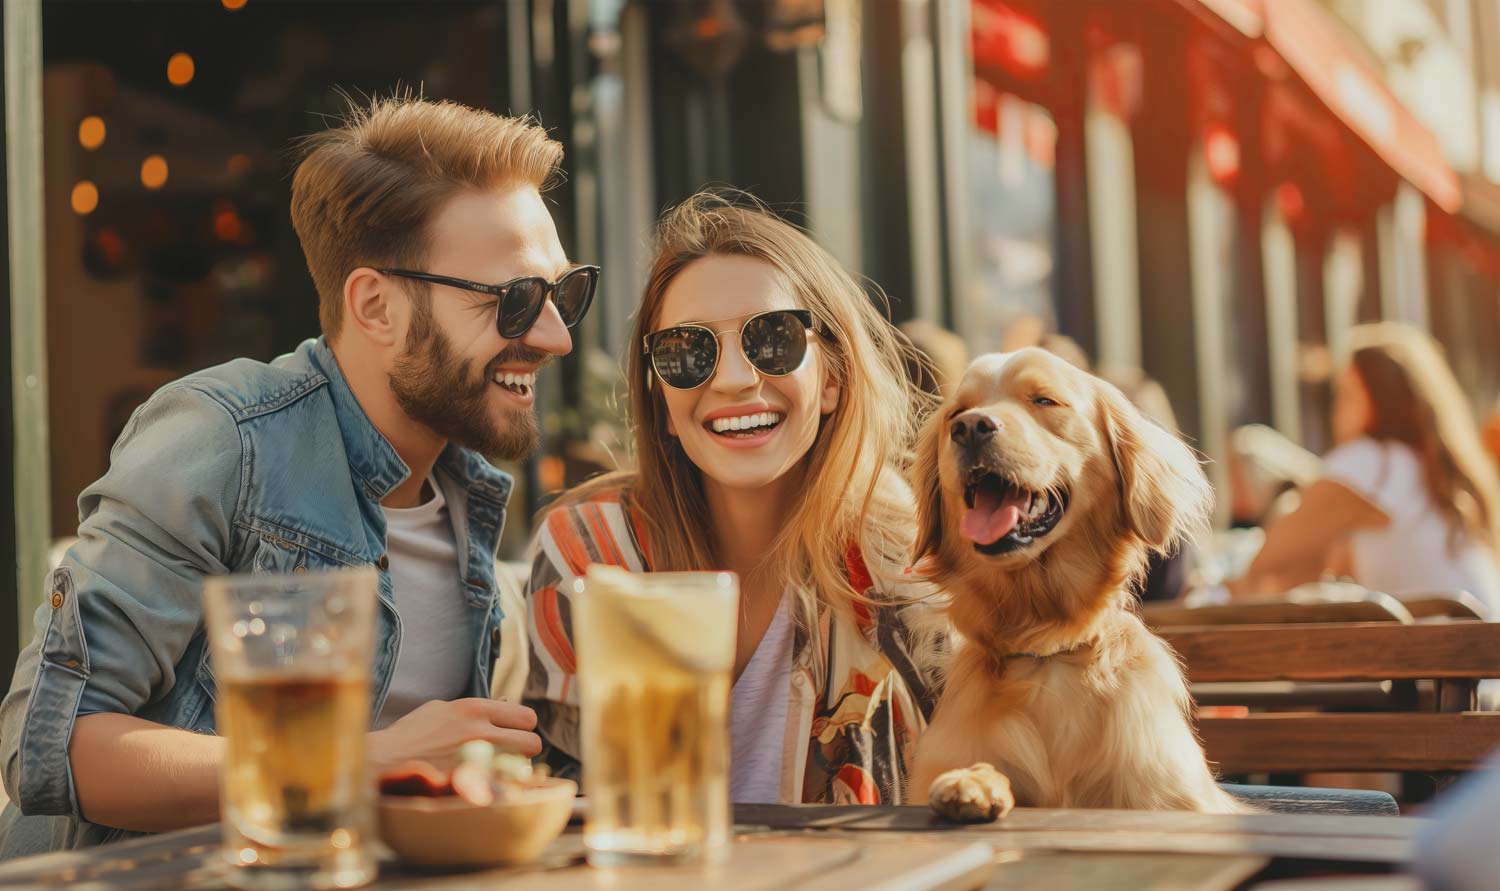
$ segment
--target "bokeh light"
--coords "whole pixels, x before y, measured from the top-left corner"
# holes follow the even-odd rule
[[[79,125],[78,132],[78,139],[83,148],[93,150],[101,146],[105,140],[107,131],[105,123],[101,117],[92,115],[83,118]]]
[[[167,182],[169,170],[165,158],[160,155],[150,155],[142,163],[140,173],[141,182],[146,188],[154,190],[162,187]]]
[[[85,179],[75,184],[71,193],[70,203],[74,212],[80,215],[87,215],[91,213],[97,208],[99,196],[97,186],[92,182]]]
[[[195,64],[193,58],[188,53],[180,52],[172,55],[167,63],[167,75],[169,82],[178,87],[185,86],[193,80],[195,73]]]

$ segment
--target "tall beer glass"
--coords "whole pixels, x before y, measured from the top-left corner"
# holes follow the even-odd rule
[[[372,569],[352,569],[318,574],[213,577],[204,582],[204,608],[217,687],[217,727],[228,744],[221,775],[224,856],[231,866],[228,880],[237,887],[265,891],[299,888],[349,888],[364,884],[375,877],[374,859],[367,844],[372,828],[372,781],[366,763],[365,742],[371,707],[369,692],[377,579]]]
[[[730,822],[727,723],[739,599],[738,579],[730,573],[630,573],[614,567],[592,566],[574,591],[574,629],[580,686],[583,783],[589,803],[583,836],[590,864],[598,866],[672,862],[717,861],[726,853]]]

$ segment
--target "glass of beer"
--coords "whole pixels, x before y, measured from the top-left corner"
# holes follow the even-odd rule
[[[728,713],[739,601],[738,580],[732,573],[630,573],[620,569],[594,565],[574,588],[573,617],[581,701],[581,746],[584,788],[588,803],[583,837],[589,863],[596,866],[720,861],[726,853],[730,827]]]
[[[371,568],[275,576],[210,577],[204,584],[205,618],[217,688],[217,728],[228,744],[220,775],[224,850],[231,885],[256,891],[302,888],[353,888],[371,881],[377,869],[368,842],[373,826],[373,785],[366,762],[365,741],[371,713],[370,684],[377,577]]]

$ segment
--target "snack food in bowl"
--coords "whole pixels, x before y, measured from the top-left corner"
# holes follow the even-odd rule
[[[379,823],[382,840],[407,864],[431,867],[516,865],[534,860],[567,826],[578,790],[572,780],[552,778],[531,770],[530,763],[518,755],[496,754],[487,742],[468,743],[461,752],[459,765],[447,775],[425,762],[411,762],[380,779]]]

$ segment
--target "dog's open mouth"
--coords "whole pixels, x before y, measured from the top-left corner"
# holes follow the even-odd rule
[[[1067,492],[1033,491],[1021,487],[1009,479],[980,468],[970,471],[964,494],[966,509],[962,518],[961,531],[964,536],[974,542],[976,550],[989,555],[1005,554],[1029,545],[1055,528],[1066,510],[1068,497]]]

